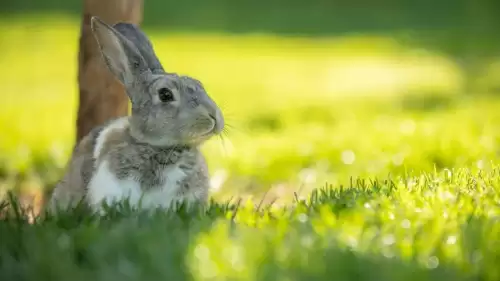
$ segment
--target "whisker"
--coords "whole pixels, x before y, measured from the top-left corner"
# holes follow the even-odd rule
[[[236,127],[232,125],[228,124],[225,124],[224,128],[227,129],[236,129]]]
[[[225,140],[222,134],[220,136],[219,134],[220,143],[222,147],[223,153],[226,157],[228,153],[226,148],[225,141]]]
[[[224,128],[221,132],[220,134],[224,135],[225,137],[229,137],[228,138],[236,133],[243,133],[242,131],[229,129],[230,128]],[[244,135],[246,135],[245,133]]]
[[[241,133],[248,134],[248,132],[245,127],[239,126],[235,126],[231,124],[227,123],[225,123],[223,131],[224,129],[227,132],[237,132]]]
[[[231,141],[227,135],[227,133],[223,132],[223,133],[219,135],[219,139],[222,141],[220,142],[223,147],[223,149],[226,157],[227,156],[228,156],[233,148],[232,142]]]
[[[229,138],[229,133],[227,131],[223,131],[222,134],[224,136],[227,138]]]

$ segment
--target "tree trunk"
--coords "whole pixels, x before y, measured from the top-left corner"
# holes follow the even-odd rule
[[[79,104],[77,120],[77,124],[76,142],[78,142],[95,127],[100,125],[110,119],[122,116],[128,114],[128,99],[120,82],[109,72],[104,63],[98,48],[97,43],[91,31],[90,20],[92,16],[97,16],[109,24],[114,24],[121,21],[139,24],[142,22],[143,12],[143,0],[84,0],[84,7],[79,46],[79,67],[78,72],[79,94]]]

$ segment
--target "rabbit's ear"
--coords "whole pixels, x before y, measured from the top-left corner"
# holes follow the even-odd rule
[[[148,69],[146,62],[137,49],[134,44],[113,28],[94,15],[91,20],[91,27],[94,35],[97,41],[105,62],[110,70],[126,87],[132,84],[136,76]]]
[[[140,53],[145,60],[148,66],[152,72],[165,72],[159,60],[154,51],[154,49],[150,41],[144,32],[137,26],[133,24],[121,22],[114,25],[113,27],[119,32],[132,42],[138,49]]]

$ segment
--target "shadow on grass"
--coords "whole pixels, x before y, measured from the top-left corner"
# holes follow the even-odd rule
[[[460,98],[455,95],[448,95],[437,93],[427,92],[429,93],[413,94],[403,95],[399,100],[399,104],[402,110],[408,111],[427,112],[431,112],[443,110],[448,110],[456,105]]]
[[[193,280],[185,263],[185,257],[192,238],[209,229],[211,225],[210,216],[201,216],[197,210],[189,211],[184,208],[175,213],[148,213],[135,211],[125,205],[110,206],[106,215],[98,216],[82,205],[72,209],[59,211],[56,215],[44,213],[33,218],[31,211],[20,206],[15,196],[11,196],[9,200],[1,204],[3,213],[0,224],[0,280],[65,280],[69,278],[76,280],[115,280],[123,278],[127,280]],[[216,215],[217,209],[211,212]]]

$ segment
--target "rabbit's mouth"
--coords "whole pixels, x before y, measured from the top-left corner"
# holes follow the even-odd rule
[[[210,121],[210,125],[209,125],[207,130],[206,130],[200,134],[199,133],[199,137],[205,138],[210,137],[218,133],[217,119],[213,116],[210,113],[209,115]]]
[[[216,135],[216,125],[214,124],[211,128],[202,132],[201,132],[194,137],[193,140],[196,143],[201,143],[208,140],[209,139],[215,135]]]
[[[199,134],[199,137],[202,138],[208,138],[216,134],[215,129],[216,131],[216,127],[214,122],[214,126],[213,124],[212,128],[201,134]]]
[[[216,118],[211,115],[199,119],[195,121],[185,133],[182,138],[189,143],[195,143],[199,144],[209,139],[215,135],[219,134],[221,130]]]
[[[217,116],[209,113],[209,117],[211,120],[211,125],[212,123],[211,129],[205,134],[210,135],[216,135],[221,133],[224,127],[224,122],[222,118],[217,118]]]

